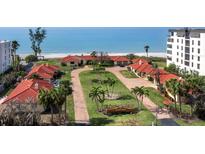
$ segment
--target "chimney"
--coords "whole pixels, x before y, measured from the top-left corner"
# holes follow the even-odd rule
[[[37,91],[39,88],[39,87],[38,83],[35,83],[34,87]]]
[[[142,65],[142,60],[140,58],[139,63],[139,65]]]

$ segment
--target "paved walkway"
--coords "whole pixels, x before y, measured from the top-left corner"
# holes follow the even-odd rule
[[[91,69],[87,67],[83,67],[85,68],[77,69],[73,70],[71,73],[72,82],[73,94],[74,103],[75,117],[75,121],[77,125],[88,125],[89,123],[89,117],[86,105],[86,102],[84,96],[82,87],[80,81],[79,76],[80,72],[86,71]]]
[[[112,68],[107,68],[106,70],[116,75],[119,80],[129,89],[133,88],[137,86],[141,86],[150,87],[156,88],[156,86],[150,82],[144,79],[140,78],[126,78],[119,72],[122,70],[126,70],[126,68],[118,67],[110,67]],[[173,116],[171,114],[170,115],[166,109],[159,110],[161,111],[157,113],[158,106],[149,99],[150,98],[145,97],[143,103],[143,104],[147,109],[151,111],[154,116],[158,115],[157,116],[157,120],[158,118],[162,123],[160,124],[165,125],[169,125],[171,123],[173,126],[175,122],[172,119]]]

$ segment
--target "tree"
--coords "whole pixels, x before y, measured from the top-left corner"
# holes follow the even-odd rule
[[[136,58],[137,57],[133,54],[128,54],[126,57],[131,61],[132,60]]]
[[[176,106],[177,102],[177,96],[176,98],[177,94],[180,98],[179,93],[180,95],[180,86],[181,86],[180,82],[176,79],[171,79],[168,81],[166,81],[166,86],[169,92],[171,92],[172,96],[173,94],[175,105],[175,111],[177,108],[177,104]],[[181,109],[181,102],[180,104],[180,111]]]
[[[62,93],[62,97],[66,98],[65,99],[64,104],[65,105],[64,109],[65,107],[64,111],[66,112],[64,112],[65,116],[65,120],[66,120],[67,114],[67,103],[66,99],[68,95],[71,95],[73,91],[71,85],[72,85],[70,81],[68,80],[62,80],[60,83],[60,92]]]
[[[15,58],[15,66],[17,71],[20,71],[20,65],[21,59],[19,55],[16,55]]]
[[[90,55],[94,57],[98,56],[97,55],[97,52],[96,51],[92,51]]]
[[[33,49],[35,57],[36,55],[36,58],[39,53],[40,55],[42,51],[40,46],[43,41],[46,37],[46,30],[41,28],[42,27],[38,27],[37,30],[36,28],[34,32],[32,29],[29,29],[29,34],[32,46],[31,44],[31,48]]]
[[[149,92],[148,89],[147,89],[143,86],[139,87],[136,87],[132,88],[131,92],[136,96],[138,104],[138,109],[141,110],[141,105],[142,107],[141,103],[143,103],[144,97],[145,96],[149,96]],[[138,101],[138,98],[140,98],[140,101]]]
[[[25,61],[28,63],[37,61],[37,57],[33,55],[29,55],[25,57]]]
[[[51,112],[51,123],[53,123],[53,108],[55,104],[55,98],[51,95],[53,95],[53,92],[51,91],[46,90],[42,89],[41,89],[38,96],[39,100],[39,102],[42,106],[43,104],[44,109],[48,109],[49,108]]]
[[[145,45],[144,48],[147,55],[147,59],[148,57],[148,52],[150,51],[148,51],[150,47],[147,45]]]
[[[164,68],[166,69],[165,70],[170,73],[172,73],[178,75],[180,74],[180,68],[174,64],[169,64],[169,66]]]
[[[97,87],[93,87],[90,92],[89,95],[89,96],[92,100],[93,101],[96,103],[97,109],[99,111],[100,111],[99,106],[99,104],[102,104],[105,100],[105,92],[102,88],[101,86]]]
[[[11,48],[12,54],[11,53],[12,58],[12,66],[15,67],[15,61],[16,55],[16,51],[20,46],[20,44],[15,40],[13,41],[12,42],[12,46],[11,44],[12,50]]]

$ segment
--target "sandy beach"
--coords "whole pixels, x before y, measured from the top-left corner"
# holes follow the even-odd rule
[[[89,55],[89,53],[87,52],[83,53],[42,53],[41,56],[44,56],[46,58],[62,58],[68,55]],[[156,57],[166,57],[166,53],[164,52],[151,52],[150,51],[149,56]],[[124,56],[130,53],[109,53],[109,55],[114,56]],[[137,53],[132,53],[139,56],[146,56],[146,53],[140,52],[135,52]],[[18,54],[23,58],[24,58],[28,55],[30,54]]]

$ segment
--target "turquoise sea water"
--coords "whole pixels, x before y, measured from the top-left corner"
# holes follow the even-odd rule
[[[79,53],[93,51],[93,50],[100,51],[104,51],[112,53],[119,53],[124,52],[128,53],[143,52],[144,50],[144,45],[148,44],[150,47],[150,52],[165,52],[166,48],[166,41],[168,33],[168,28],[163,27],[157,28],[116,28],[111,28],[45,28],[47,31],[47,37],[43,43],[42,48],[44,53]],[[18,50],[18,54],[25,54],[33,52],[30,47],[31,45],[29,38],[28,31],[29,28],[0,28],[0,40],[18,40],[21,46]]]

